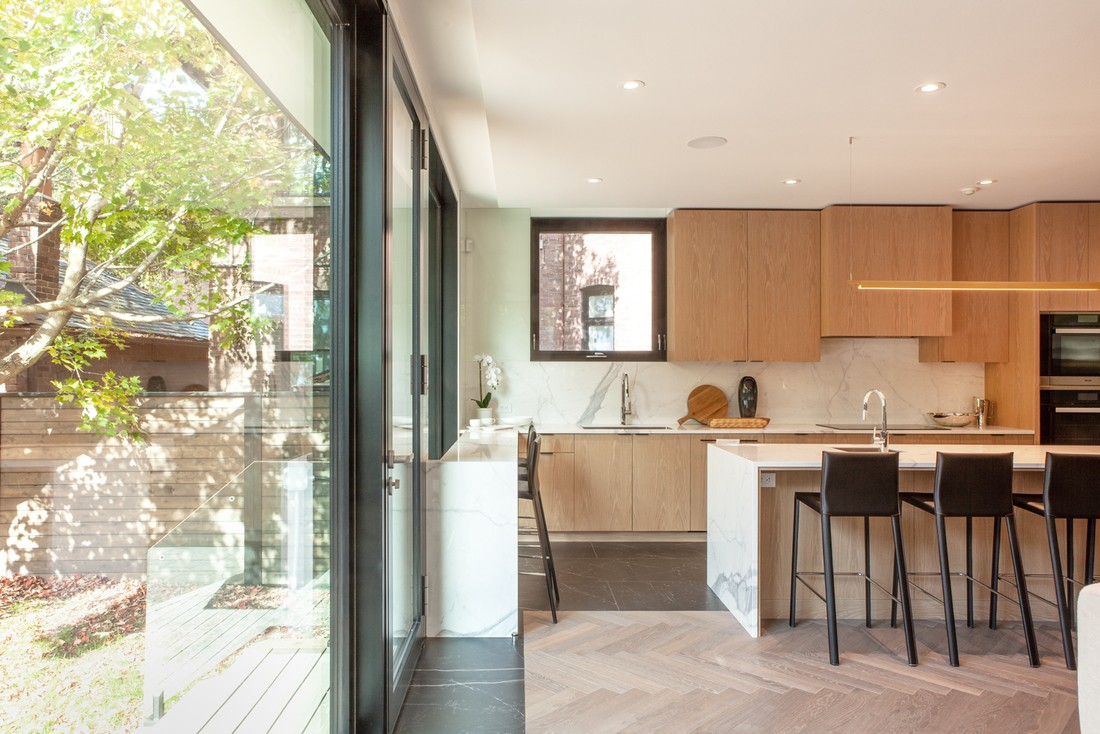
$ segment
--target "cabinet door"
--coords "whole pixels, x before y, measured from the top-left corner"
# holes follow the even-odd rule
[[[705,531],[707,527],[707,451],[709,446],[715,442],[715,438],[692,437],[690,449],[690,496],[689,529],[693,531]]]
[[[1100,203],[1089,203],[1089,262],[1088,281],[1100,281]],[[1089,292],[1087,310],[1094,311],[1100,311],[1100,292]]]
[[[1038,280],[1059,281],[1083,281],[1089,272],[1089,203],[1042,203],[1037,205],[1037,222],[1036,271]],[[1039,311],[1078,311],[1087,310],[1089,302],[1088,294],[1084,292],[1039,292]]]
[[[748,359],[756,361],[818,361],[820,357],[820,284],[821,270],[820,247],[820,211],[749,211],[747,215],[747,313]]]
[[[741,211],[712,211],[676,210],[668,219],[667,295],[668,333],[668,359],[672,361],[731,361],[747,359],[746,302],[746,213]]]
[[[574,530],[575,494],[574,467],[574,454],[540,451],[539,468],[540,490],[546,515],[547,528],[550,532]]]
[[[632,437],[628,435],[576,436],[574,459],[574,529],[580,531],[619,531],[632,529]]]
[[[892,280],[949,280],[951,276],[951,209],[947,207],[902,207],[832,206],[821,212],[822,307],[821,314],[821,336],[945,336],[951,333],[951,294],[938,292],[886,291],[860,291],[848,282],[853,279]]]
[[[963,362],[1006,362],[1009,357],[1009,294],[1004,292],[956,292],[952,294],[951,335],[943,337],[921,337],[920,342],[920,362],[948,361]],[[956,280],[1010,280],[1009,259],[1009,213],[993,211],[953,212],[952,245],[952,277]]]
[[[689,529],[691,476],[690,465],[690,436],[635,435],[633,439],[633,487],[632,526],[634,531],[684,531]]]

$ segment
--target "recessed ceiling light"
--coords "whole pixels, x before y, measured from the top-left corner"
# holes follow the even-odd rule
[[[783,181],[784,184],[791,186],[799,184],[801,181],[800,179],[793,178],[787,179]]]
[[[586,183],[595,184],[602,183],[604,179],[597,177],[591,177],[586,179]]]
[[[994,179],[982,179],[977,182],[977,185],[990,185],[994,184],[998,181]]]
[[[629,80],[622,83],[621,87],[626,90],[637,90],[645,87],[645,82],[641,80]]]
[[[922,93],[932,93],[937,92],[945,88],[946,84],[944,82],[937,81],[933,82],[926,82],[916,87],[915,91]]]
[[[688,147],[699,149],[704,149],[721,147],[728,142],[725,138],[718,136],[704,136],[691,140],[687,143]]]

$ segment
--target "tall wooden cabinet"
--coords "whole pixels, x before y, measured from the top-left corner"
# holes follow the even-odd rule
[[[1006,362],[1009,357],[1009,292],[955,292],[951,294],[951,336],[921,337],[919,345],[919,359],[923,362]],[[1008,280],[1010,276],[1010,213],[1005,211],[955,211],[952,215],[952,276],[954,280]]]
[[[1053,281],[1100,280],[1100,203],[1035,203],[1013,211],[1009,214],[1010,280],[1049,280]],[[1100,294],[1081,292],[1012,293],[1007,311],[1009,323],[1008,361],[986,364],[986,396],[994,402],[996,423],[1038,431],[1039,335],[1039,312],[1044,311],[1081,311],[1100,310]]]
[[[849,284],[849,280],[951,280],[952,212],[951,207],[833,206],[821,211],[821,336],[885,337],[944,336],[951,334],[951,297],[949,293],[898,291],[866,291]]]
[[[816,361],[820,357],[819,312],[820,306],[819,211],[677,210],[668,219],[668,356],[671,361]]]
[[[632,497],[633,531],[685,531],[690,529],[690,437],[675,435],[650,434],[633,436]]]

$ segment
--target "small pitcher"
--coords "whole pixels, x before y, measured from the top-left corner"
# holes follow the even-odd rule
[[[975,412],[977,416],[978,429],[985,429],[992,414],[992,406],[990,400],[978,397],[975,397]]]

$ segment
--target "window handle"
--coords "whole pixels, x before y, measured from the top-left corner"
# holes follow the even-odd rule
[[[586,355],[586,359],[606,359],[607,355],[601,352],[594,352],[594,353]]]

